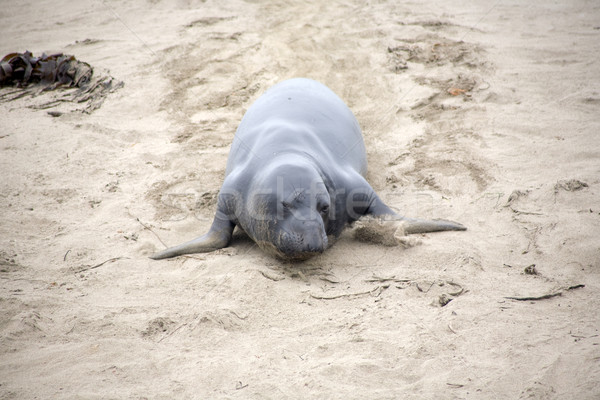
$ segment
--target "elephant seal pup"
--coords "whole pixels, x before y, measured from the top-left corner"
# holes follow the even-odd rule
[[[246,112],[235,134],[226,168],[225,179],[218,197],[216,214],[209,232],[193,240],[154,254],[151,259],[163,259],[190,253],[209,252],[228,246],[235,226],[241,228],[265,251],[283,259],[302,260],[324,251],[341,233],[344,227],[365,215],[403,221],[406,234],[452,230],[466,230],[464,226],[450,221],[436,220],[429,221],[401,217],[383,203],[366,180],[367,164],[365,147],[359,125],[352,112],[338,96],[325,86],[313,80],[297,78],[279,83],[262,95]]]

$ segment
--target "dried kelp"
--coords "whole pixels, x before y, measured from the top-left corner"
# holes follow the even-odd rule
[[[51,108],[65,102],[79,103],[85,106],[77,111],[89,113],[100,107],[107,94],[123,86],[123,82],[116,80],[107,74],[97,74],[88,63],[78,60],[72,55],[66,55],[61,53],[50,55],[43,54],[39,57],[34,57],[31,52],[27,51],[23,53],[11,53],[2,58],[0,62],[0,87],[12,86],[16,90],[8,91],[3,89],[0,93],[0,101],[12,101],[28,95],[35,97],[45,92],[63,89],[52,93],[49,101],[45,101],[40,104],[33,104],[28,107],[39,109]]]

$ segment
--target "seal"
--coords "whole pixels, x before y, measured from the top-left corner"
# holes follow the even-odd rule
[[[303,78],[295,78],[280,83],[267,90],[246,112],[235,134],[227,163],[224,181],[218,196],[216,214],[208,233],[190,241],[154,254],[151,259],[163,259],[191,253],[209,252],[229,246],[235,226],[239,227],[266,252],[286,260],[302,260],[321,253],[337,239],[347,225],[366,215],[386,219],[403,221],[406,234],[466,229],[463,225],[449,221],[405,218],[397,214],[384,203],[365,179],[367,168],[366,150],[359,124],[351,111],[335,93],[319,82]]]

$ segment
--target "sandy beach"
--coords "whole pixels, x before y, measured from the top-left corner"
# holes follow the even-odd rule
[[[0,399],[600,399],[600,229],[600,3],[580,0],[565,2],[494,0],[445,2],[345,1],[140,0],[71,2],[42,0],[6,3],[0,11],[0,57],[13,52],[66,53],[92,65],[96,75],[111,78],[115,87],[93,100],[71,102],[74,89],[38,90],[3,87],[0,95]],[[468,231],[413,235],[412,246],[388,246],[357,241],[351,228],[324,254],[301,263],[286,263],[264,253],[246,236],[237,233],[231,246],[215,252],[153,262],[148,255],[205,233],[211,224],[232,138],[245,110],[272,85],[291,77],[310,77],[328,86],[346,102],[361,125],[368,154],[368,180],[385,202],[403,216],[458,220]]]

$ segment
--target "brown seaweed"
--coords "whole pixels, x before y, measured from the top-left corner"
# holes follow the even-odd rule
[[[52,84],[56,82],[71,87],[81,87],[90,81],[93,73],[93,69],[88,63],[77,60],[73,55],[66,55],[61,53],[50,55],[43,54],[39,57],[34,57],[31,52],[27,51],[23,53],[11,53],[2,58],[0,62],[0,85],[4,86],[13,85],[21,88],[33,83],[40,83],[46,85]]]
[[[34,57],[31,52],[26,51],[22,53],[11,53],[4,56],[0,62],[0,87],[7,87],[11,86],[19,90],[1,94],[0,101],[13,101],[28,94],[35,96],[42,92],[58,89],[77,88],[74,92],[59,97],[57,96],[44,104],[31,106],[33,108],[44,109],[56,106],[62,102],[87,103],[85,107],[78,110],[88,113],[100,107],[107,94],[123,86],[123,82],[116,80],[108,75],[96,74],[90,64],[79,60],[74,56],[61,53],[49,55],[43,54],[39,57]]]

